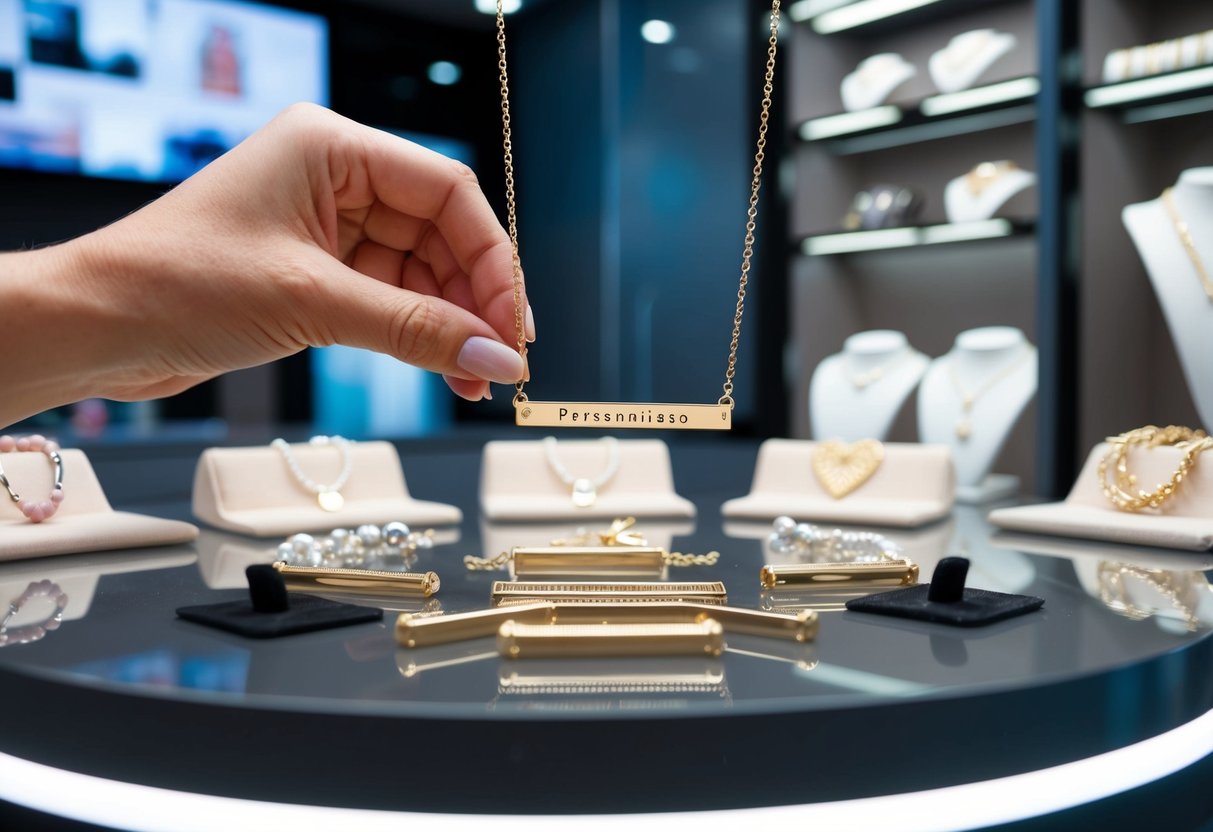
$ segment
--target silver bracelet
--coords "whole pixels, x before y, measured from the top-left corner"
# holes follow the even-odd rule
[[[780,516],[774,520],[771,532],[766,540],[766,549],[773,554],[783,556],[795,556],[815,562],[855,562],[878,561],[903,557],[901,547],[885,536],[871,532],[845,532],[839,529],[828,531],[804,522],[798,523],[790,517]]]

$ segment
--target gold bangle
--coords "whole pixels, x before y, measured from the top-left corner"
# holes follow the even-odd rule
[[[1102,493],[1120,511],[1133,512],[1160,508],[1175,495],[1203,452],[1213,448],[1213,440],[1202,431],[1180,426],[1159,427],[1150,425],[1106,439],[1109,449],[1100,461],[1098,472]],[[1166,482],[1160,484],[1151,492],[1142,491],[1137,484],[1137,478],[1128,469],[1128,459],[1131,448],[1136,445],[1147,447],[1174,446],[1185,451],[1176,470]],[[1109,482],[1109,468],[1113,468],[1114,476]]]

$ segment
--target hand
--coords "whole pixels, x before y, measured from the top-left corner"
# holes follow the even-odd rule
[[[474,401],[489,395],[489,382],[512,383],[527,373],[519,353],[510,243],[468,167],[386,133],[368,128],[313,105],[297,105],[167,195],[111,226],[62,246],[0,258],[0,309],[26,309],[26,316],[5,315],[10,341],[24,346],[10,357],[29,356],[41,378],[42,395],[30,400],[35,410],[90,396],[129,400],[170,395],[229,370],[257,365],[315,346],[339,343],[384,352],[413,365],[442,373],[455,393]],[[9,359],[0,380],[10,390],[21,387],[21,362]],[[534,339],[534,325],[523,293],[527,340]],[[11,405],[0,409],[0,424],[30,413],[11,414]],[[62,400],[45,401],[52,386]]]

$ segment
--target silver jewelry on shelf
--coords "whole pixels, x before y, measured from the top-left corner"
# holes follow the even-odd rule
[[[289,444],[283,438],[275,438],[270,445],[280,452],[295,480],[305,489],[316,496],[318,504],[323,510],[333,512],[341,510],[344,505],[344,498],[340,492],[352,475],[353,459],[349,448],[351,441],[339,436],[315,436],[310,439],[308,444],[314,446],[334,446],[341,454],[342,468],[337,478],[330,484],[318,483],[306,475],[296,460]]]
[[[596,502],[598,490],[611,481],[618,471],[621,457],[618,440],[611,436],[603,437],[598,441],[607,448],[608,458],[606,467],[596,478],[575,477],[558,457],[557,441],[555,437],[549,436],[543,439],[545,453],[549,467],[563,483],[571,488],[571,498],[574,505],[580,508],[590,507]]]
[[[293,566],[348,568],[360,568],[388,565],[395,560],[405,565],[419,550],[433,548],[433,530],[414,532],[403,522],[394,521],[381,526],[365,524],[353,529],[335,528],[326,536],[316,536],[304,533],[293,534],[277,547],[277,560]]]
[[[805,523],[798,523],[788,516],[779,516],[773,522],[772,530],[767,539],[766,546],[770,553],[779,556],[793,556],[813,562],[864,562],[896,559],[903,557],[901,547],[887,537],[871,532],[845,532],[839,529],[827,530]]]

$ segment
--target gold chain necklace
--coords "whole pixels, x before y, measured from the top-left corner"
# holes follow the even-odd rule
[[[1018,370],[1021,365],[1036,354],[1035,348],[1025,344],[1021,354],[988,379],[978,389],[970,391],[964,387],[957,371],[955,355],[948,362],[948,371],[949,379],[960,400],[962,412],[954,427],[955,435],[963,442],[971,438],[973,428],[972,421],[972,411],[977,401],[984,395]]]
[[[1097,472],[1104,496],[1120,511],[1137,512],[1147,509],[1159,509],[1176,494],[1203,452],[1213,449],[1213,440],[1202,431],[1180,426],[1160,427],[1149,425],[1107,439],[1108,450],[1100,461]],[[1168,481],[1160,484],[1151,493],[1141,490],[1136,476],[1129,471],[1128,461],[1131,448],[1137,445],[1149,448],[1175,446],[1184,452],[1177,468]],[[1109,479],[1110,469],[1114,476]]]
[[[781,0],[772,0],[766,67],[737,298],[722,396],[716,404],[629,403],[587,402],[532,402],[524,391],[524,381],[517,382],[514,400],[516,425],[538,427],[730,430],[732,421],[734,380],[744,307],[753,252],[758,203],[773,89]],[[508,71],[503,0],[497,0],[496,16],[507,206],[507,224],[512,247],[513,289],[518,352],[525,359],[527,351],[522,300],[522,281],[517,226]]]
[[[1210,301],[1213,302],[1213,282],[1208,273],[1199,252],[1196,247],[1188,223],[1184,220],[1179,212],[1173,196],[1173,188],[1168,187],[1162,194],[1161,200],[1204,289]]]

